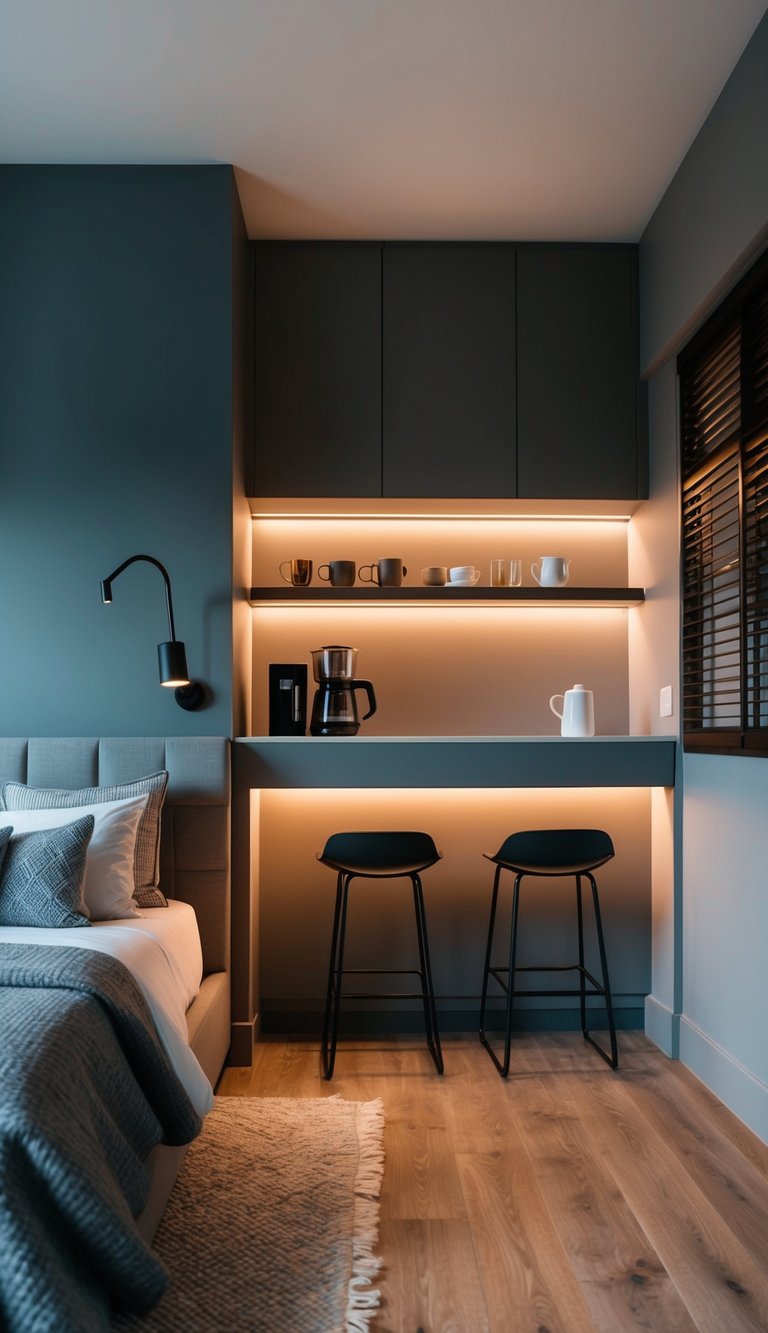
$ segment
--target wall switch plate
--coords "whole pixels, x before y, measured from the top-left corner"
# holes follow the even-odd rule
[[[659,701],[659,715],[663,718],[673,716],[673,709],[672,686],[668,685],[660,688]]]

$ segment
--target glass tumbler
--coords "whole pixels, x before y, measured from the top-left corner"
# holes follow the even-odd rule
[[[517,587],[521,585],[522,577],[522,561],[513,559],[500,558],[491,560],[490,571],[490,583],[492,587]]]

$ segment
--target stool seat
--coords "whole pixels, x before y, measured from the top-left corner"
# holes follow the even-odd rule
[[[339,871],[356,876],[375,878],[398,877],[420,872],[439,862],[440,855],[430,835],[417,832],[393,832],[336,833],[330,837],[318,858],[321,863]]]
[[[548,877],[586,873],[604,864],[616,854],[609,834],[597,829],[555,829],[518,832],[509,836],[495,855],[484,854],[488,860],[514,872]]]
[[[329,1080],[333,1074],[338,1036],[340,1005],[342,998],[367,999],[396,998],[422,1000],[427,1045],[438,1073],[443,1074],[443,1061],[438,1028],[428,944],[426,919],[420,873],[441,859],[433,840],[427,833],[409,831],[338,832],[330,836],[317,860],[337,872],[337,885],[321,1050],[324,1077]],[[412,885],[419,964],[418,968],[349,968],[344,965],[345,938],[350,886],[357,879],[408,878]],[[378,973],[411,975],[419,977],[420,989],[414,992],[342,991],[343,978],[353,975],[373,975]]]
[[[496,867],[493,886],[481,998],[480,1039],[503,1078],[509,1073],[513,1006],[515,996],[578,997],[582,1035],[614,1069],[618,1067],[618,1055],[612,1002],[597,886],[592,872],[615,855],[612,839],[605,831],[596,829],[544,829],[522,831],[509,835],[495,855],[484,854]],[[569,964],[545,963],[521,966],[516,961],[521,882],[528,877],[574,877],[576,882],[576,906],[578,941],[578,962]],[[508,961],[506,965],[492,965],[491,958],[501,875],[504,870],[514,873]],[[506,995],[504,1050],[501,1060],[490,1045],[485,1029],[489,977],[494,978]],[[582,892],[582,877],[590,883],[602,980],[597,980],[585,967]],[[522,972],[577,972],[579,989],[536,990],[515,988],[516,976]],[[591,1036],[587,1023],[587,997],[600,996],[605,1003],[610,1039],[610,1053],[606,1052]]]

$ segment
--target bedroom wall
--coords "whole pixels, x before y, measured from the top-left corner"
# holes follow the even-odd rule
[[[763,891],[766,853],[765,810],[768,803],[768,760],[691,754],[682,756],[682,857],[674,892],[666,895],[666,909],[654,917],[654,947],[674,970],[672,986],[653,976],[663,1004],[672,1005],[671,1030],[679,1023],[680,1058],[755,1131],[768,1141],[768,1072],[764,1034],[768,1023],[768,999],[762,943],[768,936],[768,898]],[[645,519],[649,532],[657,510],[655,562],[663,561],[676,581],[679,557],[677,523],[665,522],[678,498],[672,461],[677,455],[677,389],[673,355],[765,245],[768,234],[768,175],[764,169],[768,127],[768,16],[760,24],[650,222],[640,244],[641,339],[651,378],[651,451],[656,477]],[[674,623],[661,606],[652,621],[630,685],[652,689],[669,680],[669,633]]]
[[[232,396],[237,386],[234,262],[246,244],[230,167],[100,167],[31,166],[0,168],[0,578],[3,632],[0,660],[0,735],[232,735],[234,727],[232,572],[245,558],[233,550],[233,438],[237,432]],[[162,579],[149,565],[134,565],[115,584],[113,606],[101,606],[98,582],[129,554],[151,553],[167,566],[172,579],[177,635],[186,642],[190,672],[213,690],[209,707],[187,714],[158,683],[156,644],[168,637]]]

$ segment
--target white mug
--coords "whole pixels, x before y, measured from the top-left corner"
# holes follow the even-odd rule
[[[593,691],[587,689],[581,684],[575,684],[572,689],[567,690],[564,695],[553,695],[549,702],[551,710],[561,721],[561,735],[571,737],[589,737],[595,734]],[[557,701],[562,701],[562,711],[555,705]]]
[[[531,572],[538,585],[545,587],[561,587],[567,584],[569,576],[570,558],[554,556],[542,556],[539,561],[534,561],[531,566]]]

